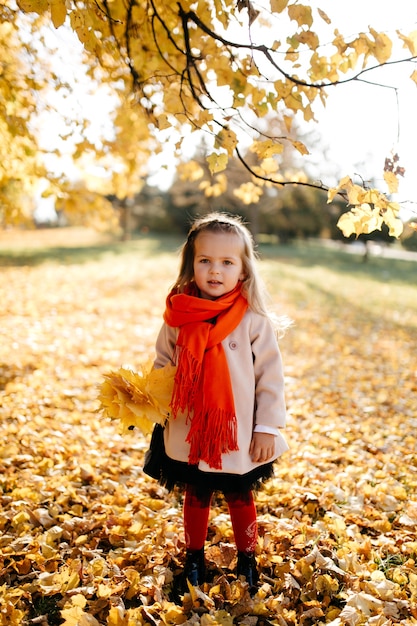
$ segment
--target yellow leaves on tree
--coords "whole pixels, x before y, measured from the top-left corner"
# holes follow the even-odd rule
[[[176,368],[169,365],[159,369],[154,369],[150,366],[144,367],[138,373],[126,368],[121,368],[117,371],[106,374],[100,388],[99,398],[102,413],[112,419],[119,421],[122,432],[126,432],[133,427],[137,427],[145,434],[150,432],[154,423],[164,423],[169,416],[171,399]]]
[[[195,161],[191,160],[180,164],[178,168],[178,172],[179,176],[182,181],[190,181],[194,182],[200,180],[204,175],[204,171],[200,164]]]
[[[69,14],[71,27],[76,33],[80,41],[88,52],[95,54],[99,45],[95,31],[92,27],[92,23],[91,14],[77,10],[74,10]]]
[[[234,131],[225,128],[221,130],[216,137],[215,144],[215,148],[222,148],[226,150],[229,157],[232,157],[238,142],[236,134]]]
[[[37,72],[32,68],[30,59],[33,52],[29,43],[25,45],[19,38],[18,28],[6,17],[0,23],[0,53],[2,61],[1,66],[0,95],[0,223],[17,224],[30,224],[34,208],[33,197],[36,191],[38,180],[46,175],[46,169],[42,161],[42,154],[36,149],[37,141],[31,123],[31,118],[37,106],[38,101],[42,99],[42,90],[46,86],[42,79],[47,65],[45,60],[37,66]],[[31,23],[38,26],[38,19],[32,19]]]
[[[58,29],[67,21],[87,52],[84,60],[90,76],[107,85],[116,99],[114,119],[114,139],[96,147],[99,166],[106,171],[113,184],[112,194],[129,199],[138,189],[138,182],[149,176],[151,157],[171,142],[172,156],[179,164],[182,138],[188,133],[206,132],[210,145],[207,159],[209,176],[225,171],[228,162],[237,151],[241,160],[249,153],[245,134],[253,140],[255,154],[265,134],[265,119],[278,119],[284,127],[290,115],[302,116],[306,122],[314,121],[314,103],[325,103],[327,85],[354,80],[369,63],[384,64],[392,59],[394,38],[371,27],[355,36],[344,35],[336,28],[330,33],[331,17],[318,6],[286,0],[270,0],[269,6],[259,7],[249,0],[215,0],[210,4],[203,2],[154,0],[151,4],[119,0],[101,4],[71,0],[19,0],[20,13],[34,12],[47,19]],[[295,147],[302,156],[310,151],[289,134],[271,139],[275,146],[282,140],[285,148]],[[415,31],[408,35],[397,32],[396,37],[413,56],[417,47]],[[5,92],[16,82],[13,76],[0,84],[3,102],[14,102]],[[274,34],[284,17],[288,20],[281,38]],[[8,132],[6,153],[10,150],[13,133]],[[5,116],[8,128],[17,127],[12,118]],[[29,31],[36,35],[36,25],[28,22]],[[17,180],[6,172],[11,168],[4,167],[6,180]],[[279,152],[267,153],[266,148],[260,158],[264,159]],[[22,148],[16,157],[23,162],[25,154]],[[19,59],[27,56],[23,49],[17,49]],[[20,68],[14,73],[16,77],[26,76]],[[22,135],[29,137],[28,125]],[[388,185],[392,185],[392,176],[387,176]],[[8,214],[13,201],[7,203]],[[96,203],[91,210],[100,211]],[[21,105],[20,116],[26,108]]]
[[[271,10],[272,12],[281,13],[287,7],[288,3],[289,0],[270,0],[270,4]]]
[[[397,30],[397,34],[400,40],[402,40],[404,48],[408,49],[413,56],[417,55],[417,30],[414,30],[407,36]]]
[[[64,24],[66,17],[67,12],[66,7],[66,0],[50,0],[50,5],[51,17],[53,24],[56,28]]]
[[[298,24],[299,28],[300,27],[306,26],[307,28],[311,28],[313,21],[312,8],[309,6],[298,4],[292,4],[288,6],[288,14],[291,20],[295,20]]]
[[[417,86],[417,70],[415,70],[411,75],[410,77],[416,84]]]
[[[226,168],[228,161],[228,155],[224,153],[218,153],[214,152],[207,157],[207,161],[211,175],[222,171]]]
[[[34,12],[41,15],[48,10],[49,4],[49,0],[18,0],[17,4],[22,11],[27,12]]]
[[[296,140],[290,140],[292,145],[301,155],[305,155],[310,154],[309,150],[308,149],[303,142]]]
[[[88,184],[83,184],[80,181],[72,186],[69,184],[63,187],[60,192],[60,196],[56,203],[56,209],[65,213],[68,223],[72,225],[77,225],[81,224],[90,226],[100,231],[109,230],[114,230],[117,225],[117,219],[112,204],[100,192],[93,189],[89,189]],[[89,185],[93,186],[90,180]]]
[[[253,203],[257,203],[262,193],[262,189],[257,185],[252,182],[248,182],[243,184],[238,188],[233,191],[234,195],[240,199],[244,203],[242,204],[248,205]]]
[[[386,33],[379,33],[372,28],[370,28],[370,31],[373,37],[374,37],[375,45],[373,49],[373,54],[377,61],[382,64],[388,61],[391,56],[392,50],[392,42]]]
[[[388,188],[388,189],[390,193],[397,193],[398,191],[399,185],[399,181],[397,176],[394,172],[390,171],[384,171],[383,176]]]
[[[380,230],[384,222],[387,225],[391,236],[399,237],[403,229],[403,224],[399,217],[399,213],[400,207],[398,203],[390,202],[385,195],[376,189],[366,189],[353,183],[350,177],[345,177],[340,182],[338,186],[329,190],[328,195],[328,202],[331,202],[338,193],[342,192],[347,195],[348,205],[353,207],[350,211],[342,215],[338,222],[338,226],[346,237],[348,237],[353,234],[369,233],[375,230]]]
[[[267,157],[261,161],[260,168],[259,168],[262,173],[262,175],[267,176],[273,174],[278,171],[279,167],[277,160],[272,157]]]
[[[282,143],[270,139],[262,141],[255,141],[251,147],[251,151],[257,154],[261,159],[265,159],[275,155],[279,155],[284,151],[284,147]]]
[[[218,197],[222,195],[226,191],[227,187],[227,176],[223,172],[214,177],[212,183],[207,180],[203,180],[199,185],[199,189],[203,191],[206,197]]]

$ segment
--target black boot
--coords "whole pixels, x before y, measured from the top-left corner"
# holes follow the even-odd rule
[[[183,583],[183,588],[184,592],[188,591],[187,579],[193,586],[201,585],[204,581],[205,575],[204,548],[199,549],[201,550],[187,550],[185,563],[182,577]]]
[[[250,593],[252,594],[256,592],[259,578],[257,569],[257,565],[254,553],[252,552],[248,553],[239,551],[238,553],[237,566],[237,577],[243,576],[248,584]]]

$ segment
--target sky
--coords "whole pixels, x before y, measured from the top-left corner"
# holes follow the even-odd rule
[[[320,143],[323,149],[323,157],[317,159],[311,171],[326,185],[335,184],[337,177],[359,173],[366,179],[381,178],[385,159],[399,154],[399,164],[405,168],[405,176],[400,181],[400,191],[394,199],[417,211],[417,160],[416,156],[417,134],[417,85],[408,78],[417,65],[398,64],[367,74],[366,79],[380,84],[358,83],[329,88],[326,107],[316,111],[317,124],[313,131],[320,136]],[[318,6],[326,12],[332,20],[332,29],[336,26],[345,36],[367,30],[369,25],[394,37],[396,28],[408,33],[417,30],[417,2],[413,0],[316,0],[311,0],[308,4]],[[66,101],[65,106],[70,106],[74,115],[81,109],[91,111],[92,126],[90,131],[92,135],[109,134],[111,130],[108,120],[113,103],[103,89],[92,94],[87,80],[81,80],[82,88]],[[65,50],[65,71],[70,79],[76,74],[80,81],[80,69],[77,61],[80,51],[80,45],[73,34],[61,28],[50,33],[51,41],[58,43],[58,49]],[[53,126],[59,127],[58,119],[52,120],[50,116],[45,120],[44,145],[58,140],[58,132],[50,133]],[[163,186],[170,177],[164,169],[162,176],[155,175],[150,182]],[[71,175],[72,164],[69,158],[63,161],[66,173]],[[398,57],[408,56],[407,50],[398,49]],[[57,56],[56,62],[62,69],[62,61]],[[157,173],[160,164],[156,161],[154,166]],[[314,23],[313,29],[317,30],[318,24]]]
[[[399,64],[377,70],[365,79],[395,87],[397,91],[379,86],[363,83],[341,86],[329,91],[326,108],[319,116],[318,127],[324,143],[328,148],[326,155],[329,160],[338,163],[342,176],[358,169],[370,176],[380,176],[385,158],[395,154],[399,155],[399,164],[405,168],[405,176],[400,179],[399,195],[394,199],[401,202],[415,202],[417,211],[417,160],[416,156],[417,136],[417,86],[409,77],[417,65],[407,64]],[[408,33],[417,30],[417,3],[413,0],[351,0],[344,2],[337,0],[320,0],[319,5],[332,16],[336,14],[338,24],[343,25],[342,33],[354,33],[367,29],[369,25],[390,35],[394,35],[396,28]],[[408,54],[407,50],[399,49],[398,58]]]

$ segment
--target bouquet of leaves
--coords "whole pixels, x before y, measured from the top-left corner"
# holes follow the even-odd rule
[[[154,424],[158,423],[162,424],[169,418],[170,404],[173,389],[176,367],[169,364],[162,368],[155,370],[151,365],[143,366],[141,370],[137,372],[123,367],[116,371],[112,371],[104,375],[104,381],[100,385],[98,399],[100,403],[99,409],[104,415],[120,422],[120,429],[124,433],[136,426],[145,434],[151,432]]]

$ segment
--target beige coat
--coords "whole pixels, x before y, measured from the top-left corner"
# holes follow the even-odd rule
[[[248,310],[240,324],[222,343],[227,359],[233,392],[238,428],[238,450],[222,455],[222,470],[214,470],[206,462],[200,461],[199,470],[212,472],[216,471],[242,475],[263,464],[253,463],[248,453],[253,431],[255,426],[264,426],[275,429],[284,427],[286,418],[284,391],[284,379],[281,357],[274,330],[268,318]],[[165,429],[165,445],[167,455],[174,460],[188,462],[189,445],[186,441],[189,428],[185,415],[178,415],[176,419],[169,421]],[[173,363],[174,349],[179,330],[163,324],[157,340],[155,367],[161,367],[169,362]],[[288,446],[282,434],[279,430],[275,438],[275,450],[274,459],[287,450]]]

